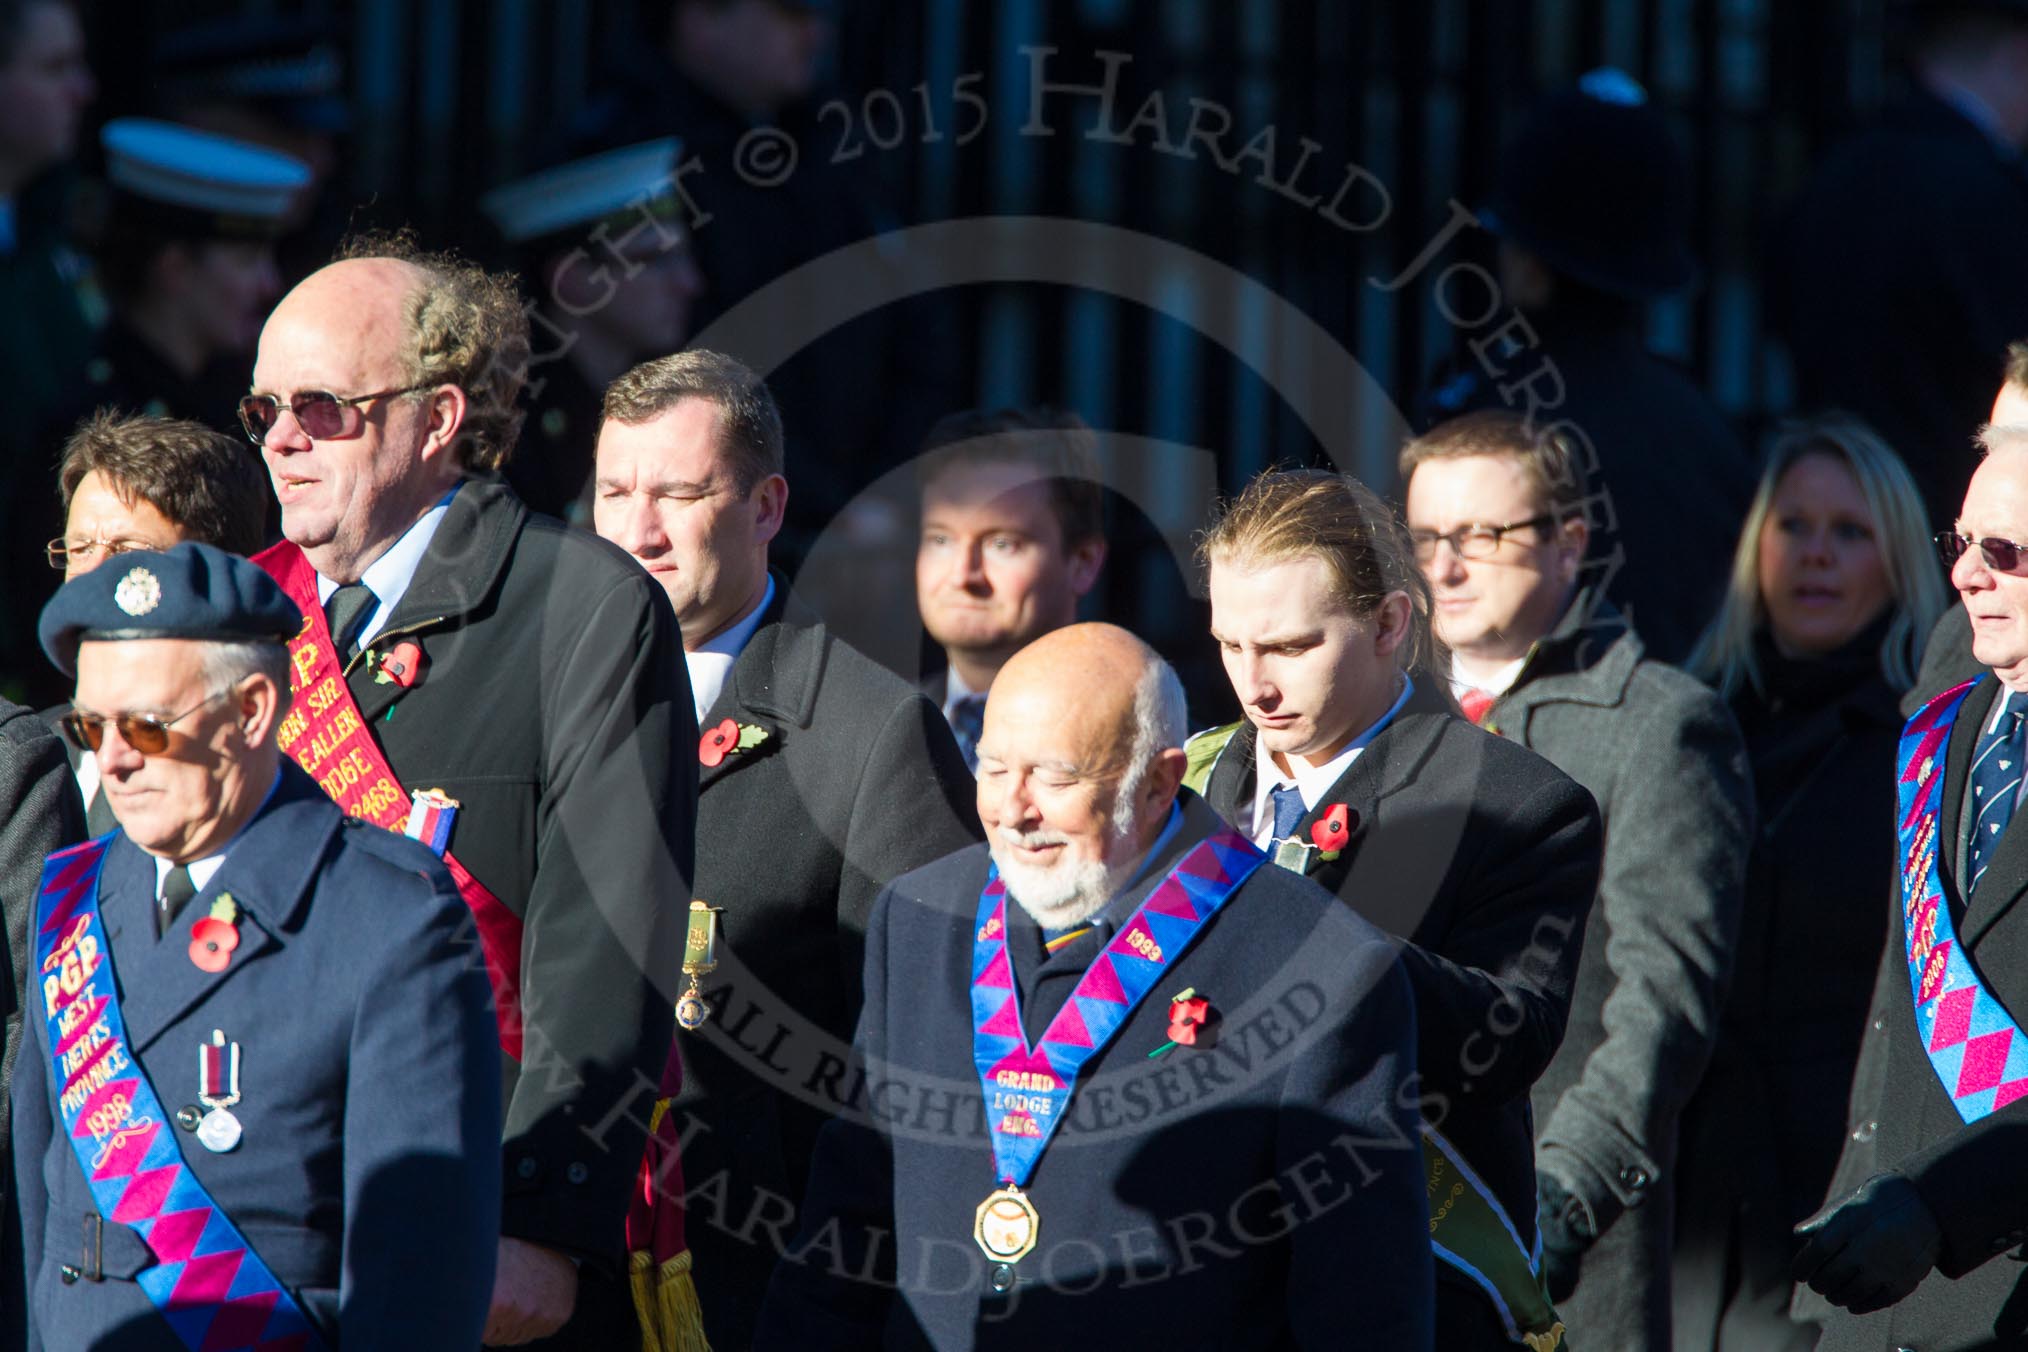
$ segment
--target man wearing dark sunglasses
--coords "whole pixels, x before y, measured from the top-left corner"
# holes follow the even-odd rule
[[[605,1348],[640,1344],[625,1260],[625,1219],[673,1029],[676,921],[690,900],[697,733],[670,603],[651,578],[611,545],[529,511],[496,476],[516,442],[530,333],[515,284],[453,258],[425,253],[404,237],[356,239],[281,301],[264,328],[242,422],[265,458],[286,540],[258,558],[313,621],[291,644],[306,722],[289,749],[356,816],[442,839],[496,979],[506,1071],[503,1135],[506,1197],[488,1344],[517,1345],[563,1333],[543,1346]]]
[[[1894,893],[1892,935],[1875,993],[1872,1027],[1853,1092],[1852,1113],[1862,1124],[1846,1147],[1825,1208],[1799,1227],[1794,1277],[1830,1303],[1823,1348],[2016,1346],[2028,1329],[2018,1296],[2022,1268],[1999,1255],[2017,1256],[2028,1227],[2028,1163],[2018,1144],[2028,1120],[2020,1058],[2028,1005],[2028,832],[2019,809],[2028,741],[2028,425],[1995,423],[1980,433],[1986,455],[1971,479],[1956,523],[1938,539],[1969,622],[1972,668],[1918,688],[1921,703],[1902,739],[1896,785],[1902,868]],[[1816,1316],[1815,1297],[1805,1295],[1798,1312]]]
[[[43,611],[39,637],[54,665],[77,682],[66,732],[96,751],[120,830],[53,856],[32,885],[23,1042],[11,1093],[29,1322],[47,1347],[245,1345],[243,1306],[256,1299],[269,1340],[314,1330],[322,1344],[427,1350],[472,1346],[486,1317],[498,1242],[500,1073],[492,995],[449,870],[421,844],[350,821],[279,748],[293,714],[287,640],[301,629],[301,613],[254,564],[203,544],[185,543],[166,551],[135,551],[66,585]]]

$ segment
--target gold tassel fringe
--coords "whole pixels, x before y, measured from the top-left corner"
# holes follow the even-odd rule
[[[651,1254],[637,1250],[630,1255],[630,1284],[642,1331],[642,1352],[710,1352],[702,1324],[701,1307],[691,1271],[693,1256],[686,1250],[656,1267]]]

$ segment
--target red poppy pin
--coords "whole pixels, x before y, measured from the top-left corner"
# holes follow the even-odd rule
[[[1171,1040],[1148,1054],[1150,1059],[1157,1057],[1177,1046],[1197,1046],[1200,1031],[1209,1027],[1213,1016],[1208,998],[1198,996],[1193,988],[1186,988],[1171,999],[1168,1033]]]
[[[1311,838],[1320,858],[1327,861],[1337,858],[1350,839],[1350,812],[1348,806],[1342,803],[1333,805],[1312,825]]]
[[[237,923],[240,908],[229,893],[222,893],[212,904],[210,913],[194,923],[188,952],[193,964],[209,974],[223,971],[229,964],[232,952],[239,946],[240,938]]]
[[[1195,1045],[1199,1029],[1206,1023],[1210,1008],[1208,999],[1187,992],[1171,1002],[1169,1034],[1173,1041],[1181,1045]]]
[[[765,741],[769,734],[766,728],[755,725],[741,724],[729,717],[704,733],[699,742],[699,763],[706,768],[716,767],[729,755],[750,750]]]
[[[379,683],[395,683],[406,689],[412,687],[420,677],[424,659],[419,645],[412,641],[402,641],[378,661],[375,679]]]

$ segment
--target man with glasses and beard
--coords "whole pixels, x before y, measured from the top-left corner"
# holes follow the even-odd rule
[[[976,1345],[1073,1346],[1113,1337],[1138,1348],[1430,1347],[1431,1267],[1413,1087],[1414,1011],[1391,944],[1319,888],[1279,870],[1181,784],[1185,704],[1177,676],[1136,637],[1109,625],[1059,628],[1014,656],[996,675],[979,746],[978,810],[989,840],[896,880],[876,902],[867,945],[866,1004],[855,1046],[865,1071],[869,1114],[837,1117],[821,1135],[803,1227],[764,1304],[757,1348]]]
[[[1924,693],[1924,702],[1903,733],[1897,770],[1898,876],[1894,934],[1875,1002],[1875,1027],[1886,1036],[1870,1074],[1863,1068],[1854,1092],[1854,1113],[1867,1119],[1833,1181],[1831,1204],[1801,1226],[1795,1277],[1834,1305],[1820,1348],[2013,1346],[2028,1332],[2020,1301],[2022,1268],[1999,1259],[2028,1240],[2028,1159],[2019,1148],[2028,1117],[2028,1047],[2018,1021],[2028,1010],[2028,916],[2017,904],[2028,890],[2028,835],[2015,829],[2028,744],[2028,428],[1992,424],[1980,436],[1987,455],[1973,476],[1954,528],[1938,538],[1970,623],[1976,675]]]
[[[317,1345],[430,1350],[472,1346],[485,1319],[497,1247],[499,1069],[491,994],[451,874],[422,845],[347,819],[277,746],[291,713],[289,639],[301,629],[301,613],[255,565],[202,544],[183,543],[165,552],[139,550],[66,585],[43,611],[39,637],[54,665],[76,682],[66,733],[97,753],[120,831],[52,855],[33,889],[24,1042],[12,1089],[30,1347],[156,1349]]]
[[[281,728],[280,742],[348,811],[432,842],[457,876],[494,978],[506,1072],[503,1132],[505,1199],[489,1343],[611,1348],[639,1341],[623,1236],[655,1092],[671,1049],[678,921],[689,899],[697,735],[669,602],[650,577],[610,544],[527,510],[493,474],[513,447],[522,417],[515,404],[529,356],[528,327],[514,283],[397,238],[361,238],[285,297],[267,321],[242,419],[268,465],[286,541],[259,557],[310,621],[291,646],[302,721]]]

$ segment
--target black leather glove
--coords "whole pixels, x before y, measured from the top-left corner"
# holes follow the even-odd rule
[[[1538,1212],[1537,1217],[1542,1246],[1542,1272],[1545,1288],[1552,1304],[1568,1299],[1577,1284],[1582,1256],[1597,1239],[1592,1218],[1584,1204],[1553,1175],[1537,1169]]]
[[[1795,1228],[1796,1235],[1805,1241],[1792,1266],[1792,1276],[1832,1302],[1856,1314],[1867,1314],[1886,1308],[1908,1295],[1935,1266],[1943,1239],[1935,1218],[1913,1184],[1898,1173],[1874,1176],[1848,1197],[1824,1209]]]

